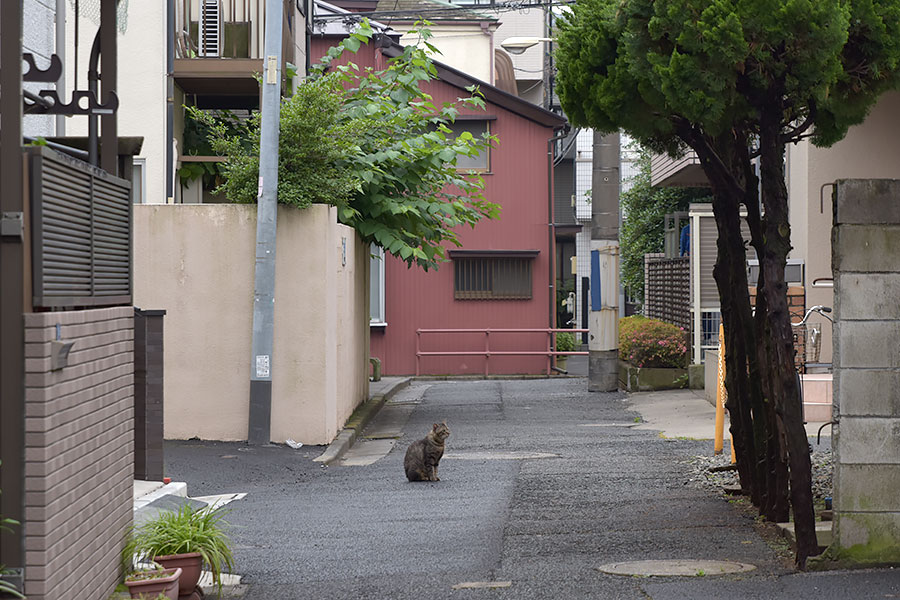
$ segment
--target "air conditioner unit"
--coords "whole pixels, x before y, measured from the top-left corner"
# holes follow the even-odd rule
[[[203,57],[220,57],[222,53],[223,29],[223,25],[221,4],[221,0],[201,0],[200,10],[199,31],[199,55]]]

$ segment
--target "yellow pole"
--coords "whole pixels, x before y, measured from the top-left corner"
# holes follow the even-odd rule
[[[720,322],[719,335],[719,344],[717,366],[716,409],[715,433],[714,438],[714,453],[717,455],[723,453],[724,439],[724,412],[725,408],[726,392],[724,384],[725,376],[725,358],[724,327]]]

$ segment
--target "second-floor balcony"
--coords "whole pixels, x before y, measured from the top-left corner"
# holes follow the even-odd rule
[[[258,84],[255,77],[263,71],[266,10],[266,0],[176,0],[176,35],[174,72],[175,80],[185,93],[196,94],[254,95],[258,93]],[[282,65],[287,62],[295,63],[295,38],[305,36],[305,25],[296,0],[282,0]]]
[[[679,187],[708,187],[709,183],[700,163],[699,159],[694,151],[688,151],[681,157],[675,160],[665,154],[655,154],[651,160],[651,186]]]

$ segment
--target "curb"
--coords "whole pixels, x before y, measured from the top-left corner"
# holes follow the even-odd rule
[[[314,462],[319,462],[326,466],[341,458],[354,444],[359,434],[371,421],[377,415],[384,403],[399,391],[408,386],[412,378],[404,378],[381,394],[374,395],[356,409],[347,421],[344,427],[321,455],[313,459]]]
[[[136,511],[154,501],[167,495],[187,497],[187,484],[184,482],[171,482],[156,489],[133,500],[133,510]]]

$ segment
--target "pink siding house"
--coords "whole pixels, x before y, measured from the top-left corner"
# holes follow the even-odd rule
[[[465,166],[483,171],[486,199],[502,206],[500,220],[485,220],[460,232],[462,247],[448,246],[448,261],[435,271],[424,272],[388,255],[372,261],[371,324],[371,356],[379,358],[385,375],[430,374],[437,375],[534,374],[547,372],[547,356],[515,354],[496,355],[468,354],[417,357],[417,352],[482,352],[489,346],[491,352],[547,352],[549,344],[548,334],[518,332],[416,333],[424,329],[543,329],[555,327],[554,253],[555,235],[552,223],[552,138],[567,124],[564,118],[445,65],[437,64],[439,78],[425,85],[437,104],[466,95],[465,86],[478,85],[486,100],[485,111],[462,110],[454,129],[478,132],[486,129],[500,140],[478,163]],[[384,38],[361,49],[352,60],[361,66],[381,66],[387,58],[402,51],[394,42]],[[313,34],[311,56],[322,56],[340,38]]]

